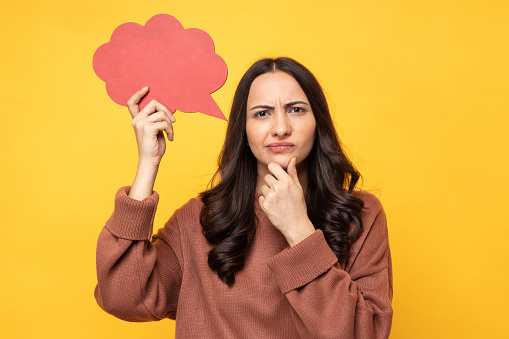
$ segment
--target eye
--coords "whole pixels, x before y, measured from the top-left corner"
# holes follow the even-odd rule
[[[290,110],[290,112],[297,113],[304,113],[307,111],[304,108],[300,107],[292,107]]]
[[[255,112],[254,117],[263,117],[268,116],[269,112],[267,111],[260,111],[256,113]]]

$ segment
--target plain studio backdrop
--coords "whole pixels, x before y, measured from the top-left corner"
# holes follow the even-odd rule
[[[92,70],[92,56],[97,48],[108,41],[114,29],[125,21],[143,24],[154,15],[164,12],[175,17],[187,28],[201,28],[213,37],[217,52],[228,64],[229,76],[224,86],[212,95],[226,116],[239,78],[252,62],[263,56],[291,56],[310,68],[321,82],[327,94],[340,137],[364,179],[361,187],[379,196],[387,213],[394,268],[394,318],[391,338],[504,338],[509,332],[508,289],[509,228],[507,139],[509,74],[509,3],[505,1],[344,1],[109,1],[19,1],[2,4],[1,18],[0,89],[1,112],[0,135],[0,196],[2,235],[0,270],[0,337],[5,338],[163,338],[173,337],[174,321],[139,324],[124,322],[104,313],[94,301],[96,239],[112,210],[115,192],[119,187],[131,184],[136,171],[137,151],[128,111],[108,98],[104,84]],[[226,121],[199,114],[176,113],[175,140],[167,149],[155,188],[161,195],[154,228],[162,227],[174,210],[205,188],[214,171],[226,128]]]

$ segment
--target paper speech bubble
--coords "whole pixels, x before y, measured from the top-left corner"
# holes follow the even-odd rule
[[[222,87],[227,77],[227,64],[215,51],[213,40],[205,31],[195,28],[185,29],[177,19],[167,14],[159,14],[148,20],[144,26],[131,22],[120,25],[113,32],[110,41],[97,49],[93,57],[93,67],[97,76],[106,83],[106,89],[109,96],[116,103],[125,106],[129,98],[138,90],[145,86],[149,86],[149,93],[140,101],[140,110],[154,98],[173,112],[177,109],[182,112],[198,112],[211,116],[227,120],[210,94]]]

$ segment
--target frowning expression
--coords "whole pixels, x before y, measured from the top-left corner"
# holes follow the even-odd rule
[[[251,86],[247,102],[246,131],[249,146],[257,161],[258,173],[265,172],[269,163],[274,162],[278,163],[281,167],[286,168],[291,158],[296,157],[298,166],[305,161],[312,149],[315,139],[316,121],[307,97],[297,81],[290,74],[280,71],[276,71],[263,74],[255,78]]]

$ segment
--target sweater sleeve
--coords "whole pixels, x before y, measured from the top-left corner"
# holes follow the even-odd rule
[[[116,194],[114,211],[99,236],[97,247],[96,262],[98,283],[95,289],[95,297],[100,307],[107,312],[121,319],[129,321],[142,321],[159,320],[166,317],[175,318],[182,273],[179,259],[180,247],[178,232],[178,227],[170,227],[172,235],[167,239],[151,238],[154,218],[158,201],[158,194],[154,192],[151,196],[141,201],[128,197],[130,187],[123,187]]]
[[[292,306],[294,322],[302,337],[311,338],[351,338],[380,339],[389,337],[392,320],[392,268],[385,214],[377,198],[371,196],[375,203],[363,218],[363,232],[361,237],[354,243],[346,270],[342,269],[336,257],[328,245],[321,230],[317,230],[311,235],[293,247],[284,250],[270,259],[269,266],[282,292]]]

